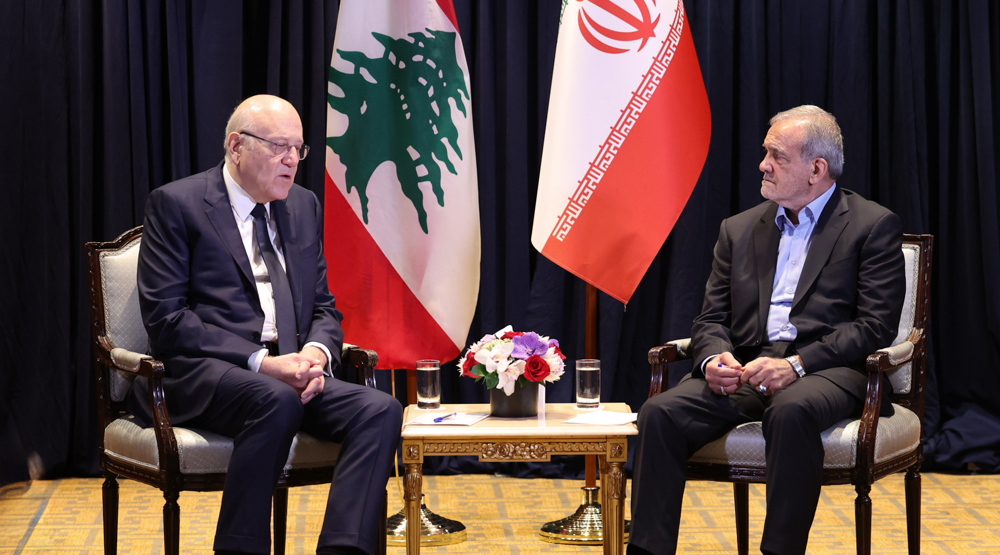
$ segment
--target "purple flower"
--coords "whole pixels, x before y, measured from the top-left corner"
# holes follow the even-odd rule
[[[549,343],[534,332],[529,332],[521,336],[513,338],[513,342],[515,346],[511,356],[518,359],[525,360],[533,355],[543,356],[549,348]]]

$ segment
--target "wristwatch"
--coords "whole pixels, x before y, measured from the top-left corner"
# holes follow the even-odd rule
[[[788,361],[799,378],[804,377],[806,374],[804,368],[800,362],[798,356],[794,355],[785,358],[784,360]]]

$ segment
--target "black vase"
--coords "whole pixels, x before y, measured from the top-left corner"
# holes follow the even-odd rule
[[[490,390],[490,415],[494,417],[503,417],[512,418],[536,416],[538,411],[537,406],[539,382],[531,382],[525,386],[515,386],[514,392],[509,396],[501,389],[494,388]]]

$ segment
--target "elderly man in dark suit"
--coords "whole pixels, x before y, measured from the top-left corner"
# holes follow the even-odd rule
[[[277,97],[262,95],[246,99],[232,114],[226,131],[224,163],[205,172],[171,183],[153,191],[148,200],[138,266],[138,286],[142,316],[155,356],[165,362],[167,402],[173,422],[234,437],[234,449],[227,473],[214,547],[217,553],[268,553],[270,549],[270,503],[294,435],[300,430],[343,445],[318,543],[318,553],[373,553],[385,489],[401,426],[401,407],[395,399],[379,391],[334,379],[331,372],[339,364],[343,338],[342,317],[327,286],[327,268],[322,246],[322,209],[313,193],[293,183],[299,161],[308,154],[299,117],[293,105]],[[134,414],[149,419],[146,384],[138,380],[129,401]]]
[[[803,106],[775,115],[764,143],[762,194],[768,201],[722,222],[701,315],[693,323],[694,370],[675,387],[643,404],[639,417],[639,435],[635,453],[630,554],[675,553],[685,479],[685,462],[696,450],[742,423],[761,419],[766,442],[767,509],[761,546],[763,554],[804,554],[820,491],[824,453],[819,434],[842,418],[860,414],[866,388],[865,356],[890,344],[895,336],[905,292],[901,222],[894,213],[835,184],[843,165],[842,136],[834,116],[814,106]]]

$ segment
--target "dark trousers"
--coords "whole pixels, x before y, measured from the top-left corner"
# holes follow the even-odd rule
[[[862,404],[858,398],[819,375],[806,375],[770,398],[745,385],[729,397],[711,393],[704,378],[688,376],[676,386],[646,402],[640,410],[638,421],[639,432],[633,466],[631,544],[656,554],[675,554],[686,476],[686,460],[699,449],[742,423],[761,420],[766,443],[767,482],[766,487],[767,507],[761,549],[783,555],[804,554],[820,493],[824,453],[820,433],[842,419],[859,414]]]
[[[269,554],[271,504],[278,477],[286,463],[292,439],[300,429],[320,439],[341,443],[341,452],[333,477],[318,546],[351,546],[372,554],[375,546],[378,520],[386,517],[382,510],[386,486],[401,430],[402,407],[394,398],[380,391],[327,377],[323,391],[305,406],[294,388],[268,376],[235,367],[226,372],[220,381],[208,410],[186,425],[234,437],[234,449],[227,473],[214,546],[214,550],[231,550]]]

